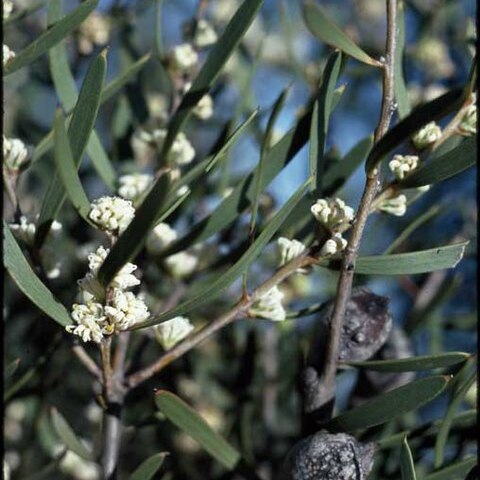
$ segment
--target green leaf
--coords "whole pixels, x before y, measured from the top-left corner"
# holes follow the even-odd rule
[[[310,179],[304,183],[273,217],[255,241],[245,252],[236,263],[227,270],[224,274],[220,275],[214,280],[207,283],[200,288],[198,288],[193,297],[186,300],[176,307],[149,320],[134,325],[131,329],[135,330],[152,326],[174,317],[185,314],[189,312],[203,304],[216,298],[240,276],[241,276],[257,257],[262,253],[263,249],[278,230],[286,217],[300,200],[307,190],[310,182]]]
[[[425,476],[423,480],[463,480],[468,472],[473,467],[477,464],[477,457],[470,457],[455,463],[437,471],[431,473]]]
[[[154,476],[161,467],[163,463],[165,458],[169,454],[165,452],[161,452],[151,456],[141,463],[137,469],[133,472],[129,478],[129,480],[150,480],[154,478]]]
[[[411,108],[402,65],[405,47],[405,5],[403,0],[399,0],[397,6],[397,20],[396,43],[394,69],[394,92],[397,105],[398,113],[400,120],[410,114]]]
[[[313,35],[322,41],[342,51],[361,62],[378,67],[383,66],[380,62],[372,58],[352,41],[331,19],[329,19],[320,6],[309,0],[304,3],[303,11],[305,22],[307,27]]]
[[[312,186],[318,198],[322,193],[323,175],[325,167],[325,146],[329,123],[329,118],[332,111],[333,96],[340,71],[342,57],[340,52],[333,52],[328,59],[322,77],[322,81],[314,107],[311,124],[310,133],[310,150],[309,154],[310,166],[310,174],[314,181]]]
[[[239,43],[253,21],[264,0],[250,0],[244,2],[237,11],[226,27],[223,33],[215,44],[211,49],[204,63],[195,79],[193,81],[191,87],[183,98],[179,106],[169,124],[168,132],[159,157],[165,159],[176,137],[183,125],[198,102],[209,90],[213,83],[220,74],[222,69]]]
[[[3,75],[6,76],[31,63],[54,46],[69,34],[73,30],[84,21],[87,16],[96,8],[99,0],[86,0],[76,9],[39,36],[37,39],[16,55],[16,57],[9,62],[4,69]]]
[[[3,245],[4,251],[3,259],[4,265],[9,274],[18,287],[35,305],[47,315],[63,326],[71,325],[72,321],[67,310],[53,295],[50,291],[40,280],[36,275],[27,261],[9,228],[4,220],[3,229],[4,241]]]
[[[355,273],[369,275],[406,275],[423,273],[450,268],[454,268],[462,258],[468,241],[456,244],[443,246],[431,249],[414,252],[387,255],[363,257],[359,257],[356,263],[355,269]]]
[[[446,153],[427,162],[398,184],[402,188],[411,188],[438,183],[454,176],[475,165],[477,161],[476,139],[476,135],[467,139],[459,145]]]
[[[201,416],[196,413],[193,409],[182,400],[170,392],[162,390],[155,395],[155,401],[158,407],[169,420],[199,443],[209,454],[229,470],[233,470],[240,460],[240,453],[209,426]]]
[[[163,257],[186,249],[194,244],[205,240],[227,226],[251,205],[254,192],[254,180],[259,168],[257,167],[239,183],[232,192],[208,217],[194,225],[189,233],[175,242],[163,253]],[[273,179],[291,160],[307,141],[308,127],[310,123],[311,110],[298,121],[297,125],[287,132],[267,153],[260,188],[265,189]]]
[[[428,403],[442,393],[446,386],[448,380],[443,376],[433,376],[418,380],[380,395],[371,400],[332,419],[325,424],[325,428],[331,431],[352,432],[360,429],[364,429],[385,423],[404,414],[405,413],[419,408]]]
[[[96,57],[89,67],[76,104],[68,130],[68,136],[74,163],[78,170],[88,141],[92,132],[98,112],[100,95],[105,76],[106,66],[106,50]],[[42,244],[49,230],[51,223],[57,216],[66,197],[64,189],[56,173],[49,186],[41,207],[35,238],[35,245],[38,249]]]
[[[56,432],[68,448],[70,450],[82,458],[89,461],[93,461],[93,455],[80,440],[62,415],[58,411],[56,408],[52,407],[51,414],[52,424]]]
[[[434,355],[419,356],[410,358],[404,358],[392,360],[379,360],[347,362],[348,365],[382,372],[404,372],[425,370],[439,368],[446,368],[464,362],[469,359],[472,355],[461,352],[450,352]]]
[[[417,108],[409,115],[402,120],[385,134],[379,142],[374,146],[367,159],[365,166],[366,172],[370,174],[387,154],[405,140],[408,139],[426,124],[447,115],[461,106],[465,100],[465,91],[462,87],[452,90],[441,96]]]
[[[100,268],[98,274],[99,281],[105,286],[109,284],[116,274],[125,264],[136,256],[143,246],[148,235],[156,223],[158,215],[162,208],[168,189],[169,182],[168,175],[162,175],[153,187],[136,212],[134,218],[127,228],[119,237],[113,246],[110,252]]]
[[[4,383],[10,379],[10,377],[12,377],[16,371],[20,363],[20,358],[18,358],[11,362],[5,367],[3,376],[4,382]]]
[[[402,480],[416,480],[416,476],[414,464],[412,454],[410,448],[408,444],[407,437],[405,436],[402,443],[401,452],[400,464],[401,468]]]
[[[90,208],[90,202],[86,195],[80,180],[78,174],[73,158],[65,126],[65,119],[60,109],[58,109],[55,116],[54,141],[55,145],[54,150],[54,156],[57,169],[64,188],[66,189],[67,196],[79,214],[87,223],[91,224],[88,215]]]

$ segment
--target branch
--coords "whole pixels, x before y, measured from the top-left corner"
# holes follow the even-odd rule
[[[99,380],[102,381],[102,371],[95,362],[88,354],[82,346],[78,345],[74,345],[72,348],[73,352],[90,373]]]

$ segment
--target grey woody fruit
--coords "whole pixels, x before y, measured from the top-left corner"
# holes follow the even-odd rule
[[[324,430],[320,431],[300,441],[290,450],[283,464],[278,480],[366,480],[372,468],[376,447],[375,443],[360,443],[353,437],[344,433],[332,434]]]

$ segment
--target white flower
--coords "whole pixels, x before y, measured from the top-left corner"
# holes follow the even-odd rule
[[[250,314],[259,317],[269,319],[275,321],[283,321],[286,317],[286,313],[282,303],[284,295],[278,288],[276,285],[269,290],[261,295],[257,295],[252,306],[249,311]]]
[[[99,344],[103,338],[102,327],[106,319],[103,307],[100,303],[91,301],[86,304],[73,304],[71,315],[77,325],[69,325],[65,327],[67,332],[80,336],[84,342],[93,341]]]
[[[15,56],[15,52],[9,48],[6,44],[3,44],[3,67],[5,67]]]
[[[147,107],[151,118],[161,120],[164,124],[168,119],[168,99],[165,95],[158,93],[147,93],[146,98]]]
[[[218,37],[214,29],[210,23],[204,19],[200,19],[197,23],[195,32],[194,41],[193,39],[194,45],[198,48],[202,48],[207,47],[213,44],[217,41]]]
[[[131,292],[125,292],[119,289],[115,289],[113,295],[111,304],[104,307],[104,310],[110,324],[116,332],[124,330],[136,323],[146,320],[150,315],[147,307],[143,301]]]
[[[78,46],[79,51],[84,55],[91,54],[95,46],[102,46],[107,44],[109,40],[111,29],[111,24],[109,19],[103,15],[95,11],[93,11],[79,27]]]
[[[171,51],[169,55],[169,59],[171,67],[176,71],[181,74],[190,73],[194,70],[198,62],[198,55],[190,43],[185,43],[180,45],[175,46]]]
[[[119,196],[125,199],[134,201],[138,199],[148,188],[151,184],[153,180],[153,176],[149,174],[145,174],[135,173],[137,174],[124,175],[119,177],[118,184],[119,182],[118,192]]]
[[[27,217],[21,216],[18,223],[10,224],[10,228],[15,237],[20,240],[29,245],[33,245],[34,238],[36,230],[36,227],[34,223],[28,221]]]
[[[146,249],[149,254],[153,255],[157,255],[177,239],[177,234],[175,230],[171,228],[168,224],[164,223],[160,223],[154,227],[154,228],[147,238],[146,245]]]
[[[469,106],[459,126],[459,131],[465,135],[474,135],[477,130],[477,108],[474,104]]]
[[[155,326],[155,334],[157,339],[164,349],[168,350],[187,336],[194,328],[187,317],[178,316]]]
[[[101,474],[99,466],[82,458],[72,451],[68,449],[67,451],[59,463],[59,469],[64,473],[78,480],[98,480],[101,478]]]
[[[104,196],[94,201],[91,205],[91,209],[88,216],[100,229],[121,233],[125,230],[134,217],[135,211],[131,201],[125,200],[119,197],[112,197]]]
[[[187,252],[180,252],[166,258],[164,261],[165,267],[174,278],[182,278],[189,275],[194,271],[198,264],[198,258],[194,255]]]
[[[415,155],[395,155],[389,163],[389,168],[394,174],[397,179],[401,180],[410,173],[418,167],[419,157]]]
[[[277,241],[278,250],[280,255],[280,259],[279,266],[283,266],[295,258],[301,255],[306,249],[305,245],[299,241],[294,239],[290,240],[284,237],[279,237]],[[305,269],[299,268],[296,273],[304,273],[307,271]]]
[[[434,122],[430,122],[422,128],[412,137],[412,141],[414,145],[417,149],[422,149],[427,147],[438,140],[442,134],[441,128]]]
[[[137,128],[131,138],[130,144],[134,154],[135,159],[140,163],[144,164],[148,164],[153,160],[156,150],[156,146],[154,138],[153,133],[142,128]]]
[[[206,94],[200,99],[195,107],[194,106],[193,112],[196,116],[202,120],[206,120],[210,118],[213,114],[213,101],[212,97],[208,94]],[[184,93],[188,92],[191,87],[191,83],[189,82],[185,84]]]
[[[347,241],[343,238],[341,233],[335,233],[332,237],[325,242],[320,251],[320,255],[324,257],[333,255],[340,252],[344,250],[347,245]]]
[[[331,230],[343,224],[350,222],[354,217],[354,211],[351,207],[347,206],[344,201],[338,198],[326,198],[324,199],[318,199],[315,204],[311,207],[311,211],[315,218],[324,226],[328,229]]]
[[[13,4],[12,0],[3,0],[3,20],[4,20],[8,19],[10,15],[13,10]]]
[[[183,132],[179,132],[175,139],[168,155],[169,164],[170,162],[178,166],[189,164],[195,156],[195,151],[194,149]]]
[[[405,214],[407,207],[406,203],[407,199],[403,193],[392,198],[383,200],[378,209],[387,213],[397,216],[402,216]]]

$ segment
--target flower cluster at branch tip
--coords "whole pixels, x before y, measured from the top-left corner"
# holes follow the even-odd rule
[[[5,67],[15,56],[15,52],[9,48],[6,44],[3,44],[3,67]]]
[[[353,220],[354,216],[354,210],[350,207],[346,205],[344,201],[338,198],[327,198],[323,199],[318,199],[315,204],[311,206],[311,211],[317,221],[323,225],[328,230],[332,231],[341,226],[347,224]]]
[[[278,288],[276,285],[263,294],[257,295],[249,311],[250,315],[275,321],[284,321],[286,317],[286,312],[283,306],[282,302],[284,295]]]
[[[154,327],[157,340],[165,350],[168,350],[189,335],[192,330],[194,330],[194,326],[190,322],[188,318],[181,316],[177,316]]]
[[[344,250],[347,245],[347,241],[343,238],[341,233],[337,232],[332,235],[332,237],[325,242],[320,251],[320,255],[325,257],[326,256],[331,256]]]
[[[185,277],[189,275],[194,271],[198,264],[198,257],[190,253],[186,252],[180,252],[167,257],[164,262],[165,267],[174,278],[180,279]]]
[[[281,267],[285,265],[305,252],[306,248],[303,243],[295,239],[291,240],[287,238],[283,237],[279,237],[277,241],[277,245],[280,258],[279,265]],[[300,268],[295,271],[298,273],[306,273],[307,270],[303,268]]]
[[[134,218],[135,211],[131,201],[118,197],[114,197],[104,196],[92,202],[90,211],[88,217],[99,229],[121,234],[127,227]]]
[[[405,214],[407,207],[407,199],[404,194],[400,194],[396,196],[388,199],[383,200],[381,204],[378,207],[378,209],[384,212],[397,216],[402,216]]]
[[[93,49],[97,46],[103,46],[107,44],[110,38],[111,24],[109,18],[95,11],[93,11],[79,27],[78,42],[78,48],[81,54],[88,55],[92,53]]]
[[[468,108],[459,126],[459,129],[462,134],[467,136],[476,134],[477,130],[477,108],[475,104],[471,104]]]
[[[177,239],[177,234],[175,230],[171,228],[168,224],[164,223],[160,223],[156,225],[150,234],[147,238],[146,245],[146,249],[149,254],[153,255],[157,255]]]
[[[22,215],[19,219],[19,223],[11,223],[9,226],[16,238],[20,240],[26,244],[32,247],[36,231],[36,227],[35,223],[29,221],[26,216]],[[51,235],[55,235],[62,230],[62,224],[59,222],[54,220],[52,223],[49,231]],[[38,214],[36,218],[38,219]]]
[[[197,104],[193,110],[194,115],[198,117],[198,118],[202,120],[206,120],[210,118],[213,114],[213,101],[212,97],[208,94],[206,94],[199,100]],[[191,87],[191,83],[189,82],[185,84],[184,90],[184,94],[189,91]]]
[[[8,19],[13,10],[13,4],[12,0],[3,0],[3,20],[4,20]]]
[[[25,167],[28,163],[30,155],[30,150],[20,139],[12,138],[7,138],[3,135],[3,161],[5,166],[10,170],[16,171],[21,169]]]
[[[185,43],[176,46],[170,51],[168,59],[169,61],[169,66],[171,66],[174,71],[180,74],[188,74],[193,72],[197,65],[198,61],[198,55],[197,53],[190,43]]]
[[[403,179],[418,167],[419,157],[415,155],[395,155],[389,163],[389,168],[394,175],[396,179],[401,180]]]
[[[117,191],[119,196],[127,200],[134,202],[146,191],[151,184],[153,180],[153,176],[149,174],[133,173],[135,174],[124,175],[120,176],[118,180],[119,187]]]
[[[433,121],[423,127],[412,137],[412,141],[414,145],[417,149],[423,149],[429,146],[437,141],[441,137],[442,133],[441,128]]]

